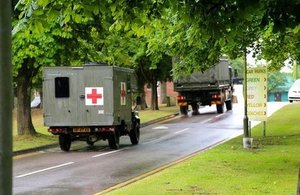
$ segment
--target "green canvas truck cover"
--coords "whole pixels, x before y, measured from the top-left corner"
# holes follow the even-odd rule
[[[207,89],[216,87],[220,87],[224,85],[230,85],[231,81],[230,79],[230,75],[229,64],[227,59],[220,59],[219,63],[218,63],[214,65],[209,69],[203,72],[199,71],[195,72],[190,75],[183,75],[180,79],[176,79],[174,82],[174,90],[179,92],[182,91],[186,91],[203,89]]]

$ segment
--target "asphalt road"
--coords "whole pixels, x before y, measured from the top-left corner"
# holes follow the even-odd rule
[[[32,195],[37,194],[64,194],[83,195],[94,194],[110,187],[114,185],[140,175],[196,152],[213,146],[226,140],[236,136],[242,134],[243,109],[242,104],[233,104],[233,110],[222,114],[217,114],[214,106],[200,109],[200,115],[183,117],[179,116],[171,120],[165,121],[158,124],[151,125],[141,129],[141,139],[139,145],[133,146],[130,143],[129,137],[121,137],[120,142],[121,145],[119,150],[110,150],[105,142],[101,141],[96,143],[94,147],[87,146],[83,141],[72,145],[70,152],[63,152],[58,148],[47,150],[18,157],[14,160],[13,187],[14,194],[28,194]],[[277,106],[273,106],[272,112],[281,107],[281,104]]]

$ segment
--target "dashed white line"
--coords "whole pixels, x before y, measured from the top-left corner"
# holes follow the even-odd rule
[[[54,169],[59,168],[61,167],[70,165],[74,163],[75,162],[69,162],[67,163],[66,163],[50,167],[43,169],[28,173],[16,176],[16,178],[20,178],[28,176],[42,172],[48,171]]]
[[[174,134],[178,134],[188,130],[191,128],[186,128],[184,129],[183,129],[174,133]]]
[[[155,139],[145,142],[141,143],[144,144],[156,143],[158,142],[165,139],[169,138],[177,134],[181,133],[190,129],[191,128],[186,128],[181,130],[180,130],[171,134],[168,134],[159,138]]]
[[[168,129],[170,127],[162,126],[158,126],[151,129],[158,130]]]
[[[224,113],[220,114],[219,114],[214,117],[217,118],[218,118],[226,114]]]
[[[62,167],[70,165],[76,163],[74,162],[70,162],[66,163],[54,166],[39,170],[35,171],[20,175],[16,176],[16,178],[20,178],[28,176],[39,173],[51,170]],[[117,150],[104,153],[92,156],[94,158],[107,155],[110,154],[122,151],[127,149],[129,148],[124,148]]]
[[[94,158],[103,156],[114,153],[122,151],[127,149],[129,148],[123,148],[121,149],[112,151],[104,153],[102,153],[97,155],[91,156]]]

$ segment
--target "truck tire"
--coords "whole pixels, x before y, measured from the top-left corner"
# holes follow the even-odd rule
[[[198,106],[197,102],[192,102],[192,104],[191,104],[193,112],[192,113],[193,115],[197,115],[200,114],[199,111],[199,104]]]
[[[188,106],[180,106],[180,114],[183,115],[187,115],[188,111]]]
[[[115,130],[115,132],[110,134],[108,139],[109,147],[112,149],[117,149],[115,150],[119,149],[119,141],[120,137],[118,131],[119,130]]]
[[[141,123],[137,122],[134,124],[134,128],[130,131],[129,135],[132,145],[135,145],[139,143],[140,135],[140,124]]]
[[[59,137],[59,144],[62,151],[69,151],[71,146],[71,136],[67,134],[60,134]]]
[[[224,103],[220,104],[216,104],[217,112],[218,114],[219,112],[219,114],[224,112]]]
[[[227,100],[229,101],[225,101],[226,109],[228,110],[232,110],[232,100]]]

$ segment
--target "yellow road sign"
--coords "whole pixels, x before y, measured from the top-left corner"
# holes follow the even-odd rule
[[[247,114],[250,120],[257,121],[266,121],[267,119],[267,68],[265,67],[257,67],[253,68],[249,68],[247,71]]]

